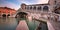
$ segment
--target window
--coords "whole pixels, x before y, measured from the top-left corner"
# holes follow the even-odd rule
[[[38,10],[41,10],[41,7],[38,7]]]
[[[48,6],[44,6],[43,9],[43,11],[48,11]]]
[[[32,6],[29,8],[32,9]]]
[[[35,5],[33,9],[36,10],[36,9]]]
[[[25,8],[29,9],[29,7],[27,7]]]

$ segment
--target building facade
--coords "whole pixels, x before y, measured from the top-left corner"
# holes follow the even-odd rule
[[[49,6],[48,4],[40,4],[30,5],[22,4],[21,7],[22,10],[33,10],[40,11],[44,11],[48,12],[50,7]]]
[[[52,17],[52,16],[59,15],[57,13],[54,12],[60,7],[60,0],[57,1],[57,0],[49,0],[48,3],[45,4],[32,4],[32,5],[28,5],[24,3],[21,4],[21,8],[18,9],[17,14],[19,17],[21,14],[19,14],[21,12],[27,13],[28,15],[27,16],[36,17],[38,18],[42,16],[42,17],[45,17],[45,18],[47,17],[48,18],[48,17]],[[18,14],[19,14],[19,15]]]
[[[22,17],[25,16],[28,20],[37,19],[41,20],[41,17],[42,19],[45,19],[43,20],[44,21],[44,20],[52,20],[57,22],[60,21],[60,0],[49,0],[47,4],[33,4],[33,5],[28,5],[23,3],[23,4],[21,4],[21,8],[17,11],[18,12],[17,14],[19,18],[19,16],[21,17],[21,16],[20,16],[21,14],[18,13],[24,12],[22,13],[23,14],[23,13],[26,13],[27,14],[26,16],[24,15]],[[56,30],[52,27],[52,25],[50,25],[50,23],[47,24],[48,25],[48,30]],[[18,14],[19,14],[19,15]]]
[[[9,17],[15,14],[16,12],[16,10],[6,7],[0,7],[0,17]]]
[[[60,7],[60,0],[49,0],[47,4],[37,4],[27,5],[23,3],[21,5],[21,9],[26,10],[39,10],[43,11],[54,12],[54,10]]]

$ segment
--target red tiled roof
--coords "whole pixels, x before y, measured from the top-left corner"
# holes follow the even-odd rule
[[[1,9],[5,9],[14,10],[16,9],[12,9],[7,7],[0,7]]]

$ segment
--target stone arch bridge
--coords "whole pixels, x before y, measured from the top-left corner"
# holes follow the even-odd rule
[[[19,9],[15,15],[13,16],[16,17],[18,13],[23,12],[29,15],[27,15],[27,16],[32,19],[32,18],[35,19],[33,18],[37,19],[41,19],[42,17],[42,19],[51,20],[52,17],[54,19],[56,16],[58,19],[59,14],[52,13],[48,12],[41,11],[33,10],[25,10]]]
[[[39,19],[36,21],[42,21],[47,22],[48,29],[52,30],[55,28],[51,27],[52,26],[50,22],[48,22],[48,20],[52,20],[57,21],[59,14],[52,13],[48,12],[41,11],[31,10],[23,10],[19,9],[15,15],[15,16],[19,14],[17,13],[23,12],[27,14],[29,15],[27,15],[29,20],[35,19]],[[50,24],[49,25],[49,23],[50,23]],[[51,28],[52,28],[53,29],[51,29]]]

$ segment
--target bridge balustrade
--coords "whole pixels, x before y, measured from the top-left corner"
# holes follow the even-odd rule
[[[50,20],[54,20],[54,21],[58,19],[59,15],[60,14],[56,14],[48,11],[49,12],[42,11],[38,10],[40,11],[36,10],[22,10],[18,11],[18,12],[22,11],[20,12],[27,12],[32,13],[39,14],[41,15],[34,16],[38,19],[41,19],[39,18]]]
[[[56,14],[52,13],[47,13],[43,14],[45,13],[40,13],[40,16],[35,16],[35,19],[42,19],[40,18],[47,20],[59,21],[58,20],[58,19],[60,16]]]

